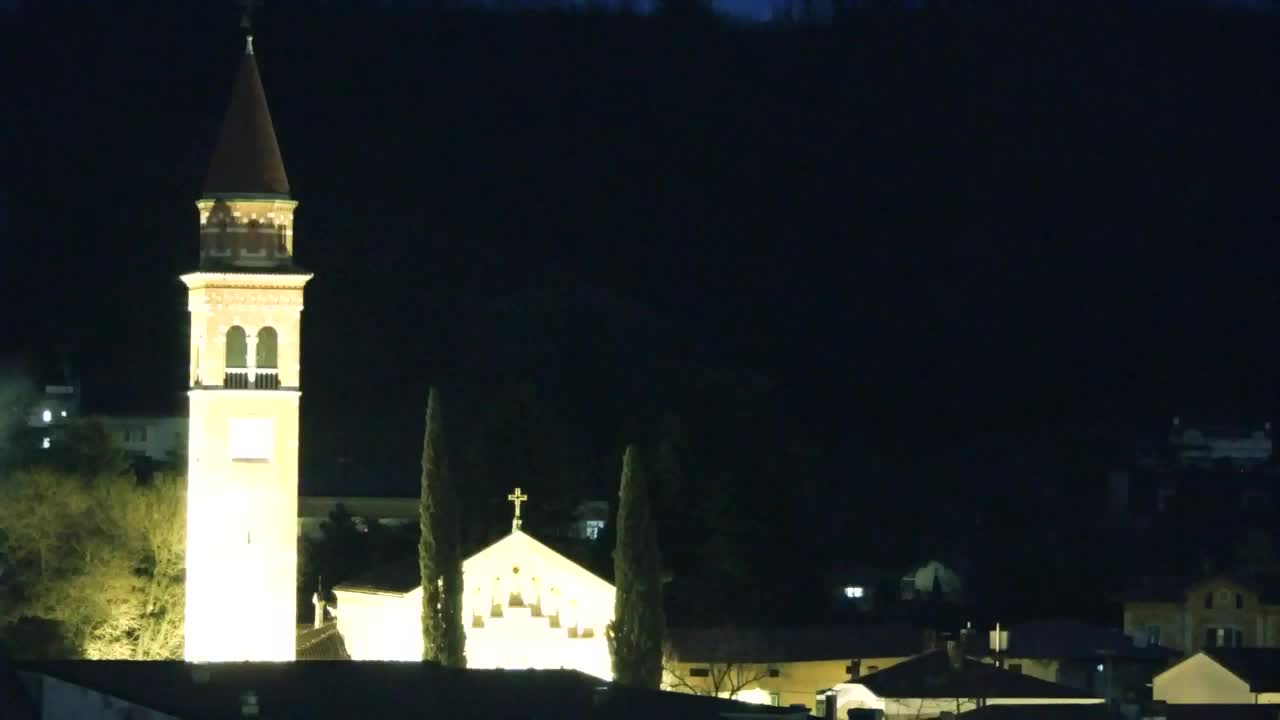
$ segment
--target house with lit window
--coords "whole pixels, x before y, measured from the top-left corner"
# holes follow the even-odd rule
[[[1149,581],[1128,596],[1124,603],[1124,630],[1138,645],[1160,645],[1189,655],[1207,649],[1229,647],[1280,647],[1280,596],[1275,585],[1267,580],[1246,579],[1228,575],[1218,575],[1180,586],[1175,583]]]

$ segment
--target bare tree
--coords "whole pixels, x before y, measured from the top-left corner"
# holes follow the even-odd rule
[[[664,648],[663,670],[664,684],[669,689],[694,694],[732,699],[771,676],[768,645],[759,634],[729,626],[692,631],[682,634],[683,643],[673,643],[669,638]]]
[[[181,479],[158,477],[145,487],[124,476],[91,478],[39,469],[0,478],[0,628],[23,619],[39,619],[59,627],[64,640],[89,659],[164,659],[181,657],[183,631],[185,504],[184,484]],[[14,648],[20,655],[39,650]]]

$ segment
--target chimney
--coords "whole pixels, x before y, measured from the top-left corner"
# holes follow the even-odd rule
[[[324,625],[324,616],[326,604],[324,600],[320,597],[319,593],[313,593],[314,619],[313,627],[318,629]]]
[[[963,670],[964,662],[964,649],[960,642],[953,640],[947,640],[946,645],[946,649],[950,670],[954,672],[959,672]]]

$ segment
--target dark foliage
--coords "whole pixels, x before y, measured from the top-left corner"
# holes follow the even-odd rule
[[[453,667],[465,667],[465,630],[462,624],[462,572],[456,496],[450,475],[444,430],[441,393],[433,386],[428,396],[422,458],[419,558],[423,590],[422,625],[424,658]]]
[[[657,689],[661,683],[665,620],[662,592],[662,563],[659,551],[647,470],[638,447],[630,444],[624,454],[619,494],[616,541],[614,552],[614,579],[616,591],[614,618],[607,630],[615,680],[624,685]]]

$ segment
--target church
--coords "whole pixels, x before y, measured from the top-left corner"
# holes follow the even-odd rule
[[[574,669],[607,680],[612,678],[604,627],[613,619],[614,587],[521,530],[518,505],[529,497],[518,488],[509,498],[517,505],[511,533],[463,561],[463,618],[466,625],[467,667],[518,669]],[[352,660],[419,660],[423,654],[420,627],[422,591],[416,557],[378,570],[335,586],[337,626]]]
[[[191,325],[189,387],[187,566],[185,657],[190,662],[297,660],[296,611],[299,400],[301,395],[301,317],[304,285],[313,277],[293,263],[293,199],[249,36],[198,209],[200,226],[199,269],[182,277],[189,290]],[[575,669],[606,680],[612,677],[605,630],[613,615],[614,587],[521,530],[520,509],[528,497],[518,488],[509,498],[516,507],[511,533],[464,561],[464,614],[468,668]],[[379,569],[335,588],[337,628],[349,655],[356,660],[420,660],[422,656],[420,577],[416,557],[400,565]],[[252,586],[253,594],[227,591]]]

